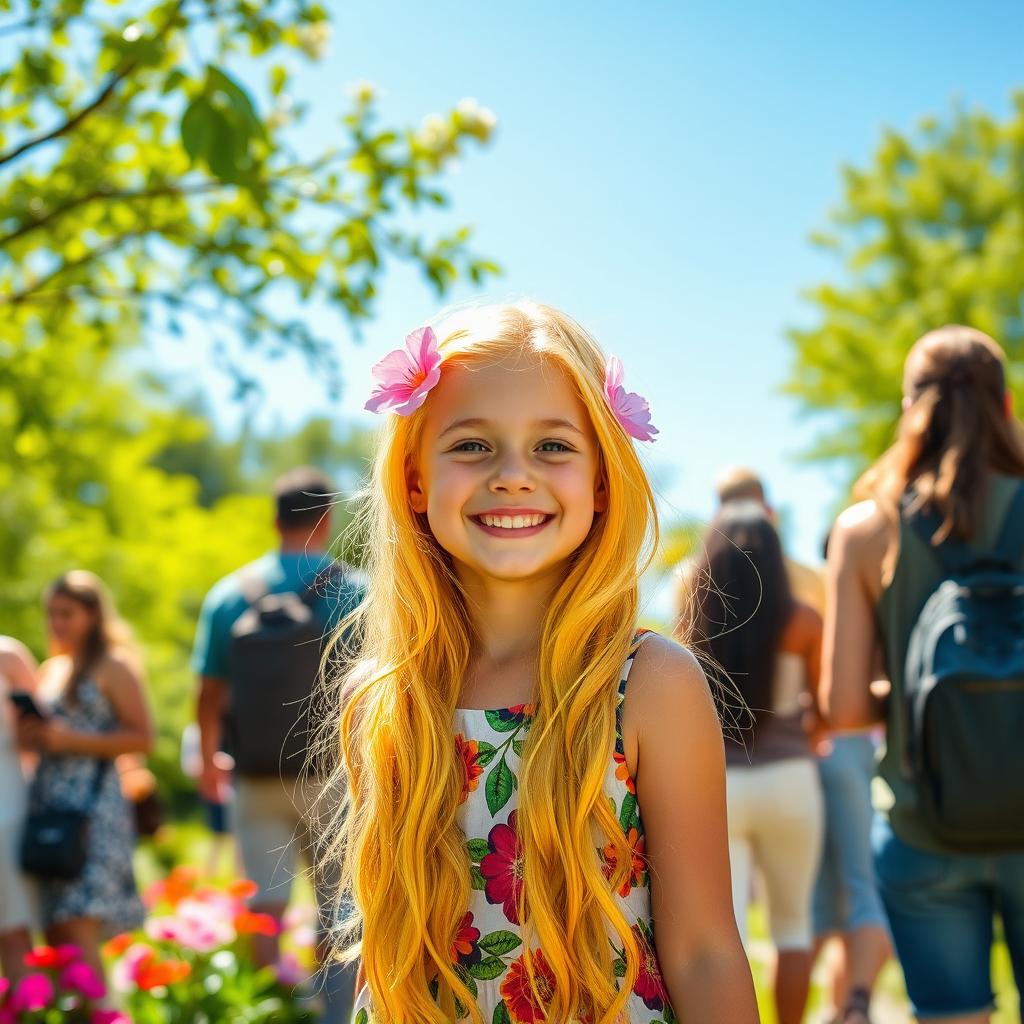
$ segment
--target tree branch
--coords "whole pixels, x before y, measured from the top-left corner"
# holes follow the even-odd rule
[[[105,85],[93,99],[76,113],[55,128],[25,141],[6,153],[0,154],[0,166],[10,163],[31,149],[69,133],[91,114],[106,103],[119,85],[137,66],[137,60],[127,60],[120,65],[109,77]],[[185,0],[178,0],[162,30],[167,29],[184,4]]]
[[[199,194],[227,187],[223,182],[205,181],[194,185],[170,184],[159,188],[137,191],[109,189],[101,189],[75,198],[61,206],[57,207],[38,219],[24,223],[5,236],[0,236],[0,250],[17,240],[43,227],[79,207],[97,200],[142,200],[172,195],[186,195]]]
[[[35,295],[60,276],[110,254],[132,239],[144,236],[149,229],[127,233],[113,238],[76,260],[63,262],[51,273],[33,282],[25,288],[8,296],[0,296],[0,306],[16,306],[31,301]]]

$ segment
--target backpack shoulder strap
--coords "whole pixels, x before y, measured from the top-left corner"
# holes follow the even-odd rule
[[[937,546],[932,543],[932,537],[942,524],[942,519],[933,511],[925,509],[910,511],[915,496],[912,491],[907,491],[901,502],[901,521],[916,534],[938,562],[946,575],[953,576],[965,572],[977,561],[977,556],[962,539],[952,536],[948,537]]]
[[[996,559],[1010,566],[1016,566],[1024,549],[1024,481],[1018,485],[1003,522],[1003,526],[994,553]]]
[[[265,575],[256,570],[254,566],[247,566],[240,571],[238,578],[238,584],[241,595],[250,608],[269,593],[269,586]]]

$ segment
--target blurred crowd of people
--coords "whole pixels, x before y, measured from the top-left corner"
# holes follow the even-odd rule
[[[948,327],[924,336],[910,352],[903,377],[904,406],[896,443],[856,485],[857,502],[839,516],[826,543],[827,569],[822,573],[787,559],[764,484],[753,470],[729,469],[718,481],[718,510],[696,555],[678,572],[676,635],[699,655],[719,697],[726,745],[730,847],[735,912],[745,939],[752,900],[763,900],[776,953],[773,990],[779,1024],[798,1024],[805,1016],[812,968],[830,939],[834,1017],[845,1024],[868,1023],[872,991],[883,966],[895,950],[918,1019],[984,1023],[993,1003],[989,963],[997,914],[1017,973],[1024,971],[1024,857],[1011,839],[964,843],[937,829],[906,766],[908,650],[922,608],[951,572],[943,552],[988,559],[1005,573],[1024,573],[1024,450],[1009,398],[1002,351],[990,338],[968,328]],[[17,979],[35,927],[53,944],[76,944],[99,972],[101,938],[139,925],[144,917],[131,866],[140,809],[153,794],[144,764],[155,734],[137,649],[108,592],[95,575],[78,569],[55,580],[44,597],[50,654],[40,666],[15,638],[0,641],[0,787],[0,969]],[[315,849],[319,773],[302,771],[314,752],[308,707],[323,652],[321,638],[332,633],[363,596],[358,574],[330,557],[332,484],[320,473],[303,469],[281,478],[275,489],[278,549],[220,581],[203,602],[192,662],[198,681],[196,720],[183,739],[182,765],[194,777],[212,833],[236,835],[242,871],[260,887],[254,908],[283,919],[301,857]],[[72,810],[88,818],[83,865],[70,877],[50,877],[26,864],[26,823],[57,810]],[[328,964],[320,977],[328,1023],[349,1018],[352,974]],[[331,919],[331,877],[314,876],[324,939]],[[272,965],[280,954],[273,936],[255,936],[254,957]],[[1005,706],[1024,723],[1018,701]],[[1010,672],[1004,691],[1022,683]]]

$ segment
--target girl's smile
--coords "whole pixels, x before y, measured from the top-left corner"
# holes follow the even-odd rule
[[[510,539],[517,539],[532,536],[539,532],[555,518],[553,514],[545,513],[533,509],[497,508],[483,513],[472,515],[468,517],[485,532],[492,536]]]

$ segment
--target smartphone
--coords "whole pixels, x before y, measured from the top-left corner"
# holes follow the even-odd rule
[[[32,717],[43,721],[46,717],[33,698],[31,694],[25,691],[16,691],[8,694],[9,698],[14,705],[20,715],[24,717]]]

